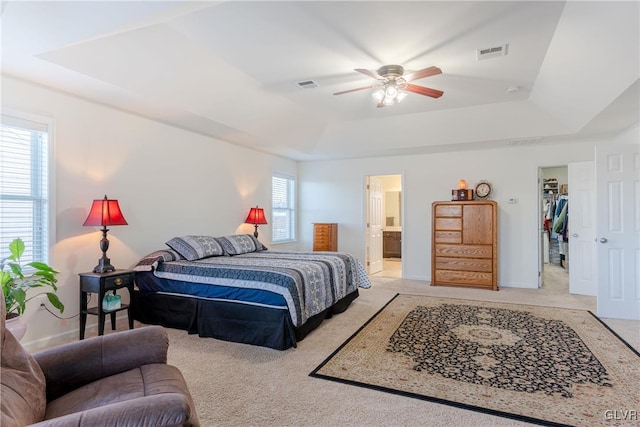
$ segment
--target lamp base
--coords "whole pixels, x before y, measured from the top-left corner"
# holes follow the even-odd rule
[[[93,270],[94,273],[105,273],[115,271],[115,267],[110,264],[110,259],[108,258],[100,258],[98,264]]]

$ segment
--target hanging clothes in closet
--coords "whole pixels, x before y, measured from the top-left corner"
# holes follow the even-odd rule
[[[568,253],[568,234],[569,230],[568,223],[569,222],[568,205],[569,201],[567,196],[561,195],[557,201],[552,229],[552,238],[555,238],[559,244],[559,254],[566,256]]]
[[[552,222],[554,218],[554,215],[556,207],[556,200],[554,195],[550,191],[550,194],[544,196],[548,199],[546,199],[543,209],[543,222],[544,230],[548,232],[550,239]]]

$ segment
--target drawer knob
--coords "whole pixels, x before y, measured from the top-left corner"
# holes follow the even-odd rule
[[[120,278],[116,278],[114,281],[115,285],[121,285],[123,282],[124,281]]]

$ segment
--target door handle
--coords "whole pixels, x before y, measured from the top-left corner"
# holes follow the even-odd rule
[[[599,242],[604,244],[605,243],[609,242],[608,241],[607,238],[603,237],[604,238],[600,238]]]
[[[575,232],[572,236],[572,237],[577,238],[578,236],[577,232],[576,234]]]

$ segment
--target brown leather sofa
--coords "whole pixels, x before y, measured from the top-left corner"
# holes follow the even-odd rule
[[[51,348],[32,355],[25,350],[5,326],[5,309],[4,298],[0,291],[1,361],[0,381],[1,385],[1,412],[0,425],[6,427],[34,425],[39,426],[147,426],[151,427],[170,426],[200,426],[190,393],[182,375],[176,367],[167,364],[168,336],[161,326],[149,326],[92,338]]]

